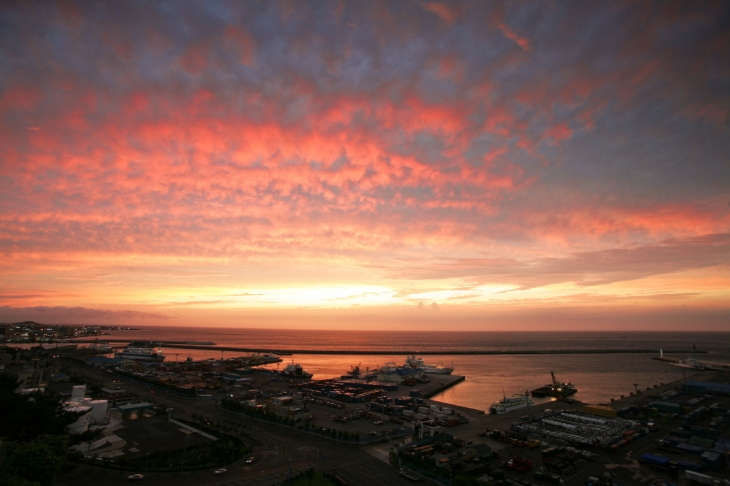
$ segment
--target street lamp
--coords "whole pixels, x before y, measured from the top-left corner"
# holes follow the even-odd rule
[[[145,474],[146,475],[147,475],[148,467],[149,456],[149,452],[147,452],[146,457]]]

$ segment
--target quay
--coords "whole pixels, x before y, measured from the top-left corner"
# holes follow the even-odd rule
[[[467,377],[456,375],[429,375],[429,378],[432,380],[428,387],[420,386],[421,390],[421,396],[424,398],[429,398],[438,394],[464,381]],[[438,384],[431,385],[431,384],[438,381]],[[439,379],[443,376],[443,380]]]

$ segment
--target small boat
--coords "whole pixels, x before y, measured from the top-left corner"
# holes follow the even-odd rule
[[[534,402],[527,391],[523,394],[516,394],[511,397],[504,396],[503,399],[498,402],[493,403],[490,407],[489,412],[491,414],[502,414],[525,407],[534,405]]]

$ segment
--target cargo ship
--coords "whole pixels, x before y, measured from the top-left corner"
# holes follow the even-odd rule
[[[531,393],[533,397],[543,397],[547,396],[559,398],[564,398],[576,393],[578,391],[572,383],[561,383],[557,381],[553,372],[551,371],[552,382],[534,390]]]
[[[247,366],[242,369],[248,372],[259,374],[271,375],[289,379],[311,379],[314,375],[306,371],[301,364],[291,362],[285,366],[283,370],[278,369],[278,364],[277,369],[267,368],[261,368],[257,366]]]
[[[490,414],[503,414],[515,410],[534,405],[534,402],[527,391],[523,394],[516,394],[511,397],[504,396],[502,400],[491,405],[489,411]]]
[[[278,373],[283,376],[288,378],[292,378],[311,379],[313,376],[313,374],[306,371],[301,364],[298,364],[293,362],[288,364],[283,370]]]

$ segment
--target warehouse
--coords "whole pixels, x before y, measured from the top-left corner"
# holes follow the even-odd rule
[[[730,396],[730,384],[723,383],[711,382],[689,381],[684,386],[685,391],[692,393],[709,393]]]

